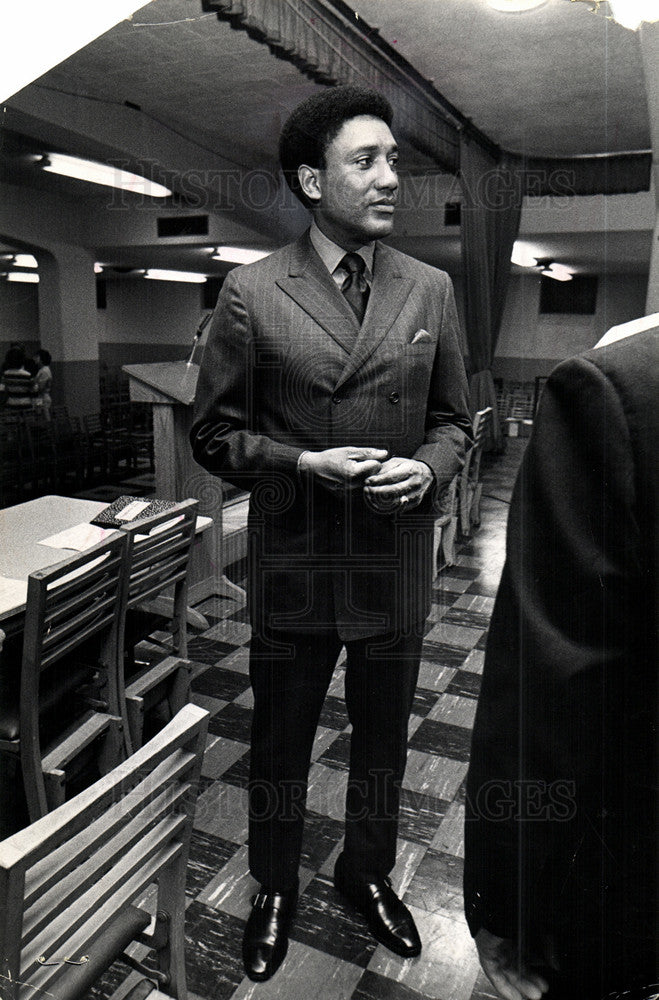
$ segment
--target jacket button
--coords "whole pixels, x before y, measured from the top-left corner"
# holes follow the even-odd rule
[[[395,404],[399,402],[400,397],[398,391],[394,391],[390,393],[389,398],[390,403]]]
[[[335,394],[332,398],[332,402],[336,405],[340,404],[342,401],[342,397],[337,394]]]

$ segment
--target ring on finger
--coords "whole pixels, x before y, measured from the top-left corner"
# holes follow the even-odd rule
[[[401,506],[406,504],[409,503],[409,497],[404,494],[400,496],[399,501],[399,502]]]

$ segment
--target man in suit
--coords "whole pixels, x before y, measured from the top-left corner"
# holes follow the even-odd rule
[[[548,996],[569,1000],[595,1000],[624,996],[629,1000],[655,996],[658,982],[657,781],[656,515],[659,497],[657,468],[659,327],[594,349],[557,367],[546,384],[512,498],[508,524],[507,557],[491,623],[467,785],[465,907],[484,970],[505,1000]]]
[[[406,760],[407,725],[418,674],[424,622],[430,607],[433,504],[461,466],[471,427],[454,300],[449,276],[378,242],[391,233],[398,184],[396,144],[389,127],[393,116],[388,102],[376,93],[352,87],[328,89],[300,104],[283,128],[279,155],[287,182],[313,214],[313,225],[297,242],[228,275],[220,295],[201,368],[191,440],[196,460],[211,472],[250,490],[248,593],[251,623],[250,675],[255,701],[251,744],[249,853],[251,873],[261,886],[246,927],[243,950],[246,971],[254,981],[269,979],[284,958],[295,905],[310,757],[321,709],[341,647],[346,649],[346,705],[352,728],[344,849],[335,866],[335,885],[366,918],[375,938],[402,956],[416,956],[422,947],[411,915],[395,894],[387,877],[395,862],[400,788]]]

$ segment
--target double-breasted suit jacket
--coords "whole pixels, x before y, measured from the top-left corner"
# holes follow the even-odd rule
[[[362,327],[313,247],[307,231],[298,241],[253,264],[235,269],[227,276],[216,308],[201,366],[191,438],[195,459],[210,472],[250,491],[248,595],[253,626],[298,631],[337,626],[343,640],[400,631],[420,623],[429,611],[432,499],[429,494],[415,510],[377,513],[366,500],[362,489],[331,491],[297,473],[300,453],[350,445],[385,448],[391,456],[410,457],[427,462],[435,475],[434,495],[440,494],[461,466],[471,427],[455,303],[448,275],[379,243],[375,247],[372,287]]]

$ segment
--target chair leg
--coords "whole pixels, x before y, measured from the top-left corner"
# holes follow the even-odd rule
[[[185,886],[186,874],[185,865],[181,864],[181,859],[177,858],[175,862],[164,870],[159,878],[158,908],[169,916],[169,931],[166,944],[156,952],[158,969],[168,976],[167,994],[179,1000],[187,1000],[187,992],[185,966]]]
[[[110,720],[107,731],[103,739],[98,759],[99,772],[103,775],[108,773],[120,763],[125,758],[125,754],[122,719],[113,717]]]
[[[470,487],[467,485],[460,489],[459,501],[460,521],[460,531],[463,536],[469,537],[471,533],[470,514],[471,497],[472,493]]]
[[[442,551],[445,565],[449,567],[454,565],[456,560],[455,549],[455,538],[457,527],[457,517],[451,517],[450,521],[446,524],[442,530]]]
[[[432,561],[432,578],[433,582],[437,579],[439,571],[438,560],[440,546],[443,534],[443,526],[436,521],[434,525],[433,538]]]
[[[39,747],[32,748],[32,752],[26,748],[31,741],[24,737],[21,741],[21,766],[23,781],[29,816],[31,824],[48,813],[48,807]]]
[[[133,752],[142,746],[143,739],[144,717],[144,699],[139,697],[126,697],[126,708],[128,724],[128,731],[131,747]]]
[[[476,527],[480,526],[481,521],[480,512],[480,504],[482,492],[482,483],[478,483],[475,487],[471,507],[470,516],[471,524]]]
[[[61,770],[48,771],[43,774],[48,812],[53,810],[64,804],[66,795],[66,779],[65,772]]]

